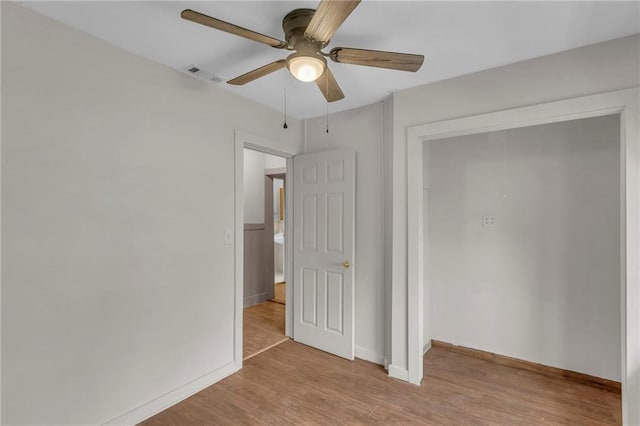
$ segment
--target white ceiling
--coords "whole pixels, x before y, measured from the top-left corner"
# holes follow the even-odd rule
[[[633,34],[640,32],[640,2],[437,2],[363,1],[335,34],[328,48],[342,46],[423,54],[426,62],[418,73],[412,73],[351,65],[329,63],[346,96],[344,100],[329,104],[329,112],[345,110],[383,100],[390,92]],[[298,7],[316,7],[317,2],[299,1],[240,1],[174,2],[154,1],[132,2],[58,2],[21,2],[24,6],[105,40],[131,52],[177,69],[193,64],[228,80],[260,66],[286,56],[287,52],[180,19],[180,11],[189,8],[256,31],[282,39],[281,21],[285,14]],[[238,87],[220,83],[220,87],[281,111],[283,107],[283,91],[287,88],[287,111],[291,115],[302,119],[325,114],[326,104],[315,83],[299,83],[285,69],[243,86]]]

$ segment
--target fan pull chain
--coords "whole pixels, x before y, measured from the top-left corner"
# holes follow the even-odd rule
[[[288,127],[286,120],[287,116],[286,111],[286,86],[284,89],[284,121],[283,128],[285,129],[289,128]]]
[[[329,131],[329,113],[328,115],[329,109],[329,102],[328,98],[329,94],[328,81],[329,79],[327,74],[326,83],[326,128],[326,132],[328,135]]]
[[[326,109],[326,132],[328,135],[329,131],[329,125],[328,108],[328,102],[327,100]]]

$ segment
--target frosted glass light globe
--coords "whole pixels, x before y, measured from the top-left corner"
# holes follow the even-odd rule
[[[293,54],[287,60],[287,66],[292,75],[297,79],[304,82],[311,82],[317,80],[323,73],[326,65],[324,61],[319,57],[299,55]]]

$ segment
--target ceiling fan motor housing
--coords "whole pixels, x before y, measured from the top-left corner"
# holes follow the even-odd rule
[[[289,49],[300,51],[302,49],[306,50],[312,48],[318,51],[328,44],[329,41],[322,43],[306,38],[304,34],[315,12],[315,9],[295,9],[287,14],[283,19],[282,25],[286,40]]]
[[[323,72],[326,67],[326,60],[319,51],[326,45],[304,36],[305,32],[315,12],[315,9],[296,9],[284,16],[282,25],[288,50],[295,50],[295,52],[287,57],[286,65],[289,70],[297,79],[307,82],[316,80]]]

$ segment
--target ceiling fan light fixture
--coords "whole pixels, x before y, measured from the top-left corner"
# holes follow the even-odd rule
[[[241,86],[280,70],[286,66],[296,80],[304,82],[315,82],[327,101],[334,102],[344,98],[344,94],[327,64],[326,56],[330,58],[333,62],[414,72],[418,72],[424,61],[424,56],[412,54],[343,47],[335,47],[328,53],[321,52],[330,42],[336,31],[362,0],[321,0],[316,9],[302,8],[293,10],[284,17],[282,24],[285,40],[280,40],[189,9],[181,11],[181,17],[186,20],[276,48],[296,51],[285,59],[278,59],[226,82],[232,85]]]
[[[293,76],[297,79],[303,82],[312,82],[318,79],[323,74],[326,67],[326,60],[324,57],[317,55],[305,53],[294,53],[287,58],[287,67]]]

